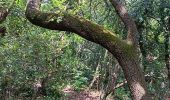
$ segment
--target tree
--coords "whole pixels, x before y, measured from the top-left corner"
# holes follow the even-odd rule
[[[170,13],[170,1],[168,0],[148,0],[150,1],[143,0],[139,0],[130,5],[132,10],[131,9],[131,13],[135,19],[136,22],[138,27],[140,39],[139,38],[140,44],[140,46],[143,57],[143,63],[145,75],[149,76],[151,80],[151,76],[152,77],[152,81],[148,82],[148,79],[146,78],[147,81],[151,87],[150,91],[156,90],[161,90],[161,88],[160,84],[165,84],[166,87],[164,91],[168,91],[166,92],[168,95],[169,85],[169,59],[169,39],[168,20]],[[153,94],[157,94],[157,97],[162,99],[162,96],[166,94],[162,94],[162,91],[154,91],[156,92]],[[159,78],[159,81],[154,81]]]
[[[8,8],[2,7],[0,7],[0,24],[4,21],[10,12],[11,9],[15,1],[16,0],[13,0],[13,1],[9,6]],[[0,26],[0,35],[1,37],[5,36],[6,30],[7,29],[3,26]]]
[[[128,32],[127,39],[125,40],[119,39],[116,35],[103,27],[99,25],[81,17],[69,14],[64,12],[54,13],[44,13],[39,10],[40,8],[40,4],[41,4],[40,0],[28,0],[28,2],[26,10],[26,16],[29,21],[35,25],[45,28],[53,30],[67,31],[75,33],[88,40],[96,43],[99,44],[105,48],[114,55],[114,56],[118,61],[124,72],[127,81],[134,100],[148,100],[148,93],[146,84],[142,70],[140,67],[139,55],[138,40],[137,34],[138,32],[135,23],[128,13],[124,5],[116,0],[110,0],[116,11],[119,16],[127,29],[127,34]],[[62,17],[62,20],[58,20],[61,19]]]
[[[75,34],[71,34],[72,32],[67,31],[67,32],[51,30],[34,25],[28,22],[27,18],[25,16],[25,8],[26,0],[14,0],[16,1],[11,10],[9,6],[13,0],[1,0],[0,5],[1,9],[0,24],[1,39],[0,40],[0,83],[0,96],[5,99],[18,97],[25,98],[31,97],[37,93],[38,97],[45,99],[46,98],[58,98],[55,91],[58,90],[57,94],[62,92],[63,88],[67,85],[72,86],[75,90],[80,90],[82,92],[90,82],[93,83],[92,88],[93,89],[97,88],[103,91],[101,96],[106,97],[108,93],[115,93],[110,95],[117,99],[126,99],[130,97],[130,94],[127,82],[122,72],[115,72],[120,74],[117,79],[114,75],[115,63],[116,61],[113,55],[99,45],[82,38]],[[169,60],[170,55],[169,50],[170,45],[169,30],[170,0],[148,0],[150,1],[142,0],[120,0],[125,4],[130,14],[133,18],[137,26],[139,37],[138,41],[142,56],[140,57],[144,70],[145,77],[148,87],[148,91],[154,95],[154,98],[161,99],[166,99],[169,95],[169,79],[168,75],[170,75]],[[103,30],[108,30],[108,29],[116,34],[115,36],[126,42],[127,42],[126,37],[128,29],[127,25],[123,25],[123,21],[117,10],[113,9],[113,5],[116,7],[115,3],[112,3],[108,0],[42,0],[41,6],[41,10],[50,13],[58,12],[59,16],[57,19],[57,24],[62,21],[63,13],[66,13],[72,16],[80,15],[76,18],[85,18],[100,25],[104,26]],[[36,90],[34,86],[36,83],[41,84],[42,87]],[[95,70],[96,67],[96,74],[93,81],[91,81]],[[53,17],[50,21],[54,21]],[[117,85],[114,87],[115,83],[116,81]],[[45,97],[44,93],[48,93]],[[42,93],[39,91],[45,91],[46,91]],[[60,12],[61,10],[65,12]],[[87,91],[91,92],[92,90]]]

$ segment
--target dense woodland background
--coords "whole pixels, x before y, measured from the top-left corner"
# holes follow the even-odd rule
[[[0,95],[3,100],[23,100],[27,99],[29,100],[38,98],[41,100],[63,100],[68,95],[63,92],[63,88],[70,87],[75,91],[79,92],[84,90],[89,91],[100,91],[102,99],[103,98],[110,94],[115,100],[131,100],[131,95],[127,83],[121,68],[116,60],[111,53],[99,45],[86,40],[71,32],[51,30],[39,27],[30,23],[25,16],[26,0],[7,0],[0,0],[0,8],[10,8],[9,13],[4,22],[1,22],[0,27],[3,31],[1,31],[0,44]],[[130,15],[134,20],[137,26],[139,33],[139,43],[141,51],[140,60],[147,84],[147,87],[150,93],[154,98],[154,100],[164,100],[170,98],[170,0],[120,0],[126,7]],[[102,26],[111,31],[116,33],[119,38],[123,39],[127,36],[126,31],[127,31],[109,0],[43,0],[41,6],[41,10],[45,12],[57,12],[61,10],[71,14],[81,16]],[[62,21],[62,17],[57,20]]]

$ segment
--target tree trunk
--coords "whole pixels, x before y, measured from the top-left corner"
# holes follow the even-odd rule
[[[127,56],[122,55],[119,59],[118,57],[118,61],[120,65],[121,65],[125,75],[125,77],[129,85],[129,87],[131,91],[131,93],[133,100],[151,100],[149,99],[148,98],[146,84],[143,74],[142,70],[140,69],[140,65],[138,59],[134,56],[129,57]]]
[[[139,56],[138,43],[137,32],[138,34],[136,27],[131,18],[126,11],[126,9],[115,0],[110,0],[114,2],[112,2],[115,6],[116,10],[120,16],[123,20],[123,21],[128,27],[128,36],[126,41],[122,40],[119,38],[113,33],[101,26],[97,24],[78,16],[75,16],[61,12],[57,14],[55,13],[44,13],[40,11],[39,12],[40,4],[40,0],[28,0],[28,2],[26,12],[26,16],[29,21],[34,24],[41,27],[53,30],[68,31],[73,32],[88,40],[96,43],[99,44],[105,48],[114,55],[114,56],[118,61],[123,70],[131,92],[133,100],[150,100],[148,96],[147,88],[143,73],[141,67],[140,69]],[[61,18],[62,16],[62,21],[58,22],[58,18]]]
[[[0,37],[4,37],[6,32],[6,28],[4,27],[0,27]]]
[[[169,44],[170,40],[169,42],[170,37],[169,33],[170,35],[170,17],[167,19],[169,20],[168,23],[169,21],[167,31],[169,31],[165,33],[165,43],[164,41],[165,49],[165,65],[168,71],[168,80],[170,85],[170,55],[169,48]],[[169,84],[169,88],[170,90],[170,86]]]

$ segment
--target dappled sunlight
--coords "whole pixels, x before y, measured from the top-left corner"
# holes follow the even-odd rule
[[[120,6],[120,12],[121,10],[120,14],[124,15],[127,14],[127,10],[124,8],[126,7]]]
[[[170,57],[169,53],[170,47],[170,26],[170,8],[169,10],[170,0],[0,0],[0,83],[0,99],[5,100],[132,100],[162,100],[170,100]]]
[[[69,86],[67,86],[62,90],[65,95],[66,95],[65,98],[67,100],[100,100],[100,98],[101,92],[96,90],[90,90],[86,91],[86,90],[75,91],[73,87]]]
[[[138,89],[133,91],[137,91],[135,93],[137,96],[139,100],[141,100],[143,97],[144,96],[146,95],[146,91],[145,91],[144,87],[142,87],[140,83],[136,82],[134,82],[133,85],[134,89]]]

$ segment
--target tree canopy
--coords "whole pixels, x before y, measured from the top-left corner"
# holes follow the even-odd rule
[[[64,87],[69,86],[82,92],[86,87],[89,91],[92,89],[96,89],[101,92],[100,99],[105,100],[109,94],[114,98],[122,100],[131,98],[135,100],[167,99],[170,95],[169,93],[170,71],[170,55],[169,51],[170,39],[170,0],[87,0],[2,0],[0,3],[0,31],[1,35],[0,46],[0,63],[1,67],[0,74],[0,87],[1,97],[5,100],[12,98],[51,99],[62,99],[67,98],[62,91]]]

